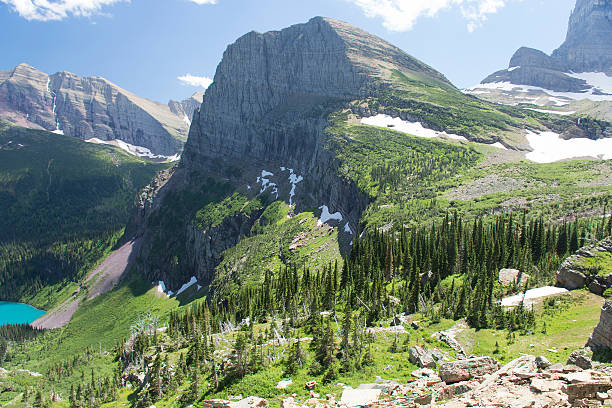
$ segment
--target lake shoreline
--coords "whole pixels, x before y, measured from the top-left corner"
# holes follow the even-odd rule
[[[31,305],[25,303],[9,301],[4,301],[0,300],[0,327],[9,324],[31,324],[37,319],[46,314],[46,311],[38,309]]]

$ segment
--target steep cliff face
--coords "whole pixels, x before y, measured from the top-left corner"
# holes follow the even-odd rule
[[[260,33],[252,32],[244,36],[228,47],[218,68],[213,83],[206,92],[200,112],[196,112],[185,151],[184,165],[194,167],[206,167],[210,158],[222,158],[230,161],[238,158],[253,161],[289,161],[312,167],[320,132],[333,105],[363,96],[381,86],[388,71],[392,69],[414,72],[443,81],[442,75],[393,46],[374,36],[340,21],[322,18],[315,18],[305,24],[300,24],[278,32]]]
[[[191,276],[196,276],[202,283],[210,282],[224,250],[236,245],[241,236],[248,234],[258,214],[230,216],[214,228],[198,228],[194,222],[195,213],[210,197],[210,184],[200,182],[208,177],[223,179],[232,185],[232,189],[248,196],[267,195],[271,200],[280,199],[293,203],[295,212],[327,206],[332,213],[339,212],[355,231],[368,199],[353,183],[338,176],[339,160],[327,146],[325,128],[330,124],[328,115],[345,107],[350,101],[374,94],[390,86],[391,73],[396,70],[417,78],[451,85],[441,74],[381,39],[340,21],[317,17],[307,23],[264,34],[253,32],[247,34],[228,47],[218,68],[212,85],[207,89],[200,109],[195,111],[188,139],[178,169],[153,201],[157,203],[138,209],[140,234],[145,236],[141,256],[146,274],[152,279],[169,279],[165,282],[170,288]],[[159,215],[176,207],[178,197],[198,197],[200,204],[187,208],[179,215],[171,210],[181,229],[170,235],[158,226]],[[162,255],[155,243],[168,242]],[[301,177],[299,184],[292,184],[289,169],[295,178]],[[173,266],[171,259],[173,252],[180,253]],[[343,234],[346,248],[350,240],[347,231]]]
[[[570,70],[576,72],[605,72],[612,77],[612,0],[578,0],[570,18],[566,40],[558,49],[553,52],[552,57],[565,62]]]
[[[581,92],[586,97],[590,94],[596,94],[595,100],[612,100],[612,95],[606,99],[605,94],[612,94],[612,90],[606,84],[610,83],[612,75],[612,0],[578,0],[569,20],[567,37],[564,43],[550,56],[538,50],[522,47],[512,57],[508,68],[494,73],[483,80],[483,84],[506,82],[512,84],[534,86],[557,92],[567,92],[576,94],[571,98],[580,99]],[[602,73],[599,77],[579,75],[575,73],[595,73]]]
[[[145,147],[157,154],[172,155],[178,152],[182,146],[188,127],[183,117],[172,113],[168,106],[141,98],[124,90],[100,77],[83,78],[68,72],[60,72],[52,75],[48,75],[26,64],[20,64],[14,70],[0,74],[0,117],[22,126],[53,131],[86,140],[94,137],[104,140],[119,139],[131,144]]]

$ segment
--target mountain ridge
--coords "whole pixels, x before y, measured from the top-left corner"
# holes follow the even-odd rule
[[[133,145],[146,147],[155,153],[170,156],[178,153],[181,149],[189,126],[183,115],[172,112],[169,106],[140,97],[99,76],[81,77],[67,71],[62,71],[49,75],[25,63],[21,63],[9,71],[3,71],[0,75],[0,117],[18,125],[63,133],[84,140],[95,138],[106,140],[119,139]]]

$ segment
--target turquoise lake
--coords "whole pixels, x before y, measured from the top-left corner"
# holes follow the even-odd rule
[[[39,310],[31,306],[26,304],[0,301],[0,326],[8,324],[17,324],[30,323],[46,313],[44,311]]]

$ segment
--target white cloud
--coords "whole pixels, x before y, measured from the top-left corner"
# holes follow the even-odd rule
[[[205,89],[208,88],[213,81],[210,77],[205,77],[195,76],[188,73],[188,74],[181,76],[177,77],[177,79],[186,85],[195,86],[200,87]]]
[[[467,29],[471,32],[481,25],[487,19],[487,15],[495,13],[505,5],[506,0],[347,0],[361,8],[367,17],[379,17],[383,19],[383,24],[389,31],[406,31],[411,29],[419,17],[434,17],[439,11],[458,6],[463,16],[467,21]]]
[[[129,0],[0,0],[0,2],[8,5],[22,17],[28,20],[49,21],[56,20],[61,20],[70,16],[83,17],[89,17],[101,11],[103,7],[121,2],[129,2]]]

